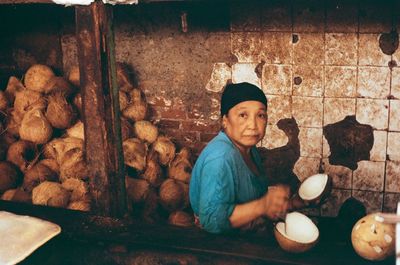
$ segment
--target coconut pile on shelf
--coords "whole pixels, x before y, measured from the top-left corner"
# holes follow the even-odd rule
[[[88,183],[89,178],[84,157],[84,128],[80,118],[82,103],[79,91],[79,67],[71,67],[67,77],[56,76],[50,67],[38,64],[30,67],[25,74],[23,80],[11,76],[5,91],[0,91],[0,110],[1,114],[0,127],[0,199],[80,210],[89,211],[91,202]],[[191,226],[193,222],[188,196],[188,186],[193,163],[190,150],[184,147],[178,151],[176,145],[168,136],[160,134],[158,128],[147,118],[148,106],[142,91],[133,86],[122,64],[117,64],[117,72],[121,118],[121,130],[126,171],[126,184],[128,205],[133,215],[140,217],[147,221],[158,221],[168,219],[169,223],[182,226]]]

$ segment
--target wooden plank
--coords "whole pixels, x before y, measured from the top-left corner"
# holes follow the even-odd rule
[[[123,216],[126,211],[126,202],[122,145],[120,127],[120,118],[115,63],[114,37],[112,29],[112,6],[105,6],[101,1],[97,1],[88,6],[76,6],[76,32],[80,73],[81,87],[85,133],[85,148],[90,180],[90,188],[94,203],[93,211],[100,215],[113,216]]]

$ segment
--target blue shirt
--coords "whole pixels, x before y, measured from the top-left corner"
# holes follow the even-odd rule
[[[267,182],[261,164],[261,159],[256,147],[252,147],[251,152],[252,156],[261,176],[257,176],[249,169],[236,146],[232,142],[224,132],[220,132],[215,138],[211,140],[202,152],[196,162],[192,171],[189,193],[190,201],[193,211],[199,218],[201,226],[210,233],[219,233],[229,231],[231,227],[229,219],[236,205],[251,201],[260,197],[267,191]]]

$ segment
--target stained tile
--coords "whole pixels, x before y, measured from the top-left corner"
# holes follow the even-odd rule
[[[370,99],[357,99],[356,113],[356,117],[357,121],[363,124],[368,124],[376,129],[380,130],[387,129],[388,125],[388,104],[389,104],[388,100]]]
[[[400,192],[400,161],[387,161],[386,168],[386,177],[385,188],[385,192]]]
[[[298,34],[294,34],[293,39],[298,41],[293,44],[293,56],[294,64],[299,65],[314,65],[312,66],[322,65],[324,62],[324,34],[320,33],[302,33]]]
[[[237,63],[232,66],[232,83],[248,82],[258,86],[261,87],[261,81],[257,74],[255,70],[257,66],[257,64],[245,63]]]
[[[209,91],[214,92],[218,92],[222,91],[223,87],[227,84],[228,80],[232,79],[231,67],[225,63],[215,63],[213,67],[213,70],[211,74],[211,77],[206,86],[206,90]]]
[[[261,22],[260,1],[252,1],[246,2],[236,1],[231,3],[230,17],[231,25],[231,31],[259,31],[261,27]]]
[[[349,33],[326,33],[325,36],[325,63],[328,65],[357,65],[357,34]]]
[[[232,54],[237,57],[239,63],[244,62],[249,63],[256,62],[260,62],[261,40],[261,33],[251,32],[240,32],[236,33],[232,33],[231,36],[232,50]]]
[[[389,130],[392,131],[400,131],[400,100],[390,100],[390,104],[389,123]]]
[[[268,124],[277,124],[278,121],[285,118],[291,118],[291,98],[288,96],[271,95],[267,95],[268,103]]]
[[[332,217],[336,217],[338,214],[341,206],[347,199],[351,197],[351,190],[333,189],[326,203],[321,206],[321,215],[323,216]]]
[[[353,191],[353,197],[362,202],[366,208],[367,214],[373,213],[375,212],[382,211],[383,205],[383,193],[371,191]]]
[[[299,0],[293,2],[293,27],[294,31],[299,32],[320,32],[324,30],[324,17],[325,19],[324,10],[324,3],[320,1],[314,0]]]
[[[326,1],[326,11],[327,15],[326,22],[326,32],[356,32],[358,28],[358,5],[357,1],[341,0],[337,1]]]
[[[267,31],[292,31],[291,1],[287,0],[274,0],[272,1],[262,1],[261,22],[262,30]]]
[[[388,66],[388,62],[391,60],[391,56],[384,54],[379,46],[379,42],[380,34],[360,34],[359,39],[359,65],[382,66]]]
[[[328,125],[329,124],[338,122],[344,119],[346,116],[355,115],[356,101],[356,99],[336,98],[325,98],[324,103],[324,126]]]
[[[392,97],[397,98],[395,99],[400,99],[400,67],[396,67],[392,69],[392,74],[391,79],[392,77],[391,84],[391,93]],[[400,56],[399,59],[397,62],[400,66]],[[400,49],[397,50],[400,51]],[[399,53],[400,55],[400,52]]]
[[[271,149],[277,148],[286,145],[288,141],[288,138],[284,132],[277,127],[277,125],[268,125],[266,129],[266,133],[264,138],[262,141],[262,146]]]
[[[389,4],[383,4],[382,2],[370,0],[363,0],[362,5],[360,5],[359,16],[359,31],[365,33],[372,33],[389,32],[391,29],[392,16],[392,12],[393,7]]]
[[[294,167],[293,171],[297,176],[301,182],[305,179],[315,174],[319,173],[320,161],[322,161],[318,158],[300,157],[297,161]]]
[[[300,127],[299,139],[300,143],[300,155],[304,157],[308,157],[321,158],[322,156],[322,128],[312,128]]]
[[[398,132],[389,132],[388,135],[388,143],[387,154],[389,158],[389,160],[396,161],[400,161],[400,133]]]
[[[322,122],[323,102],[322,98],[301,97],[297,97],[293,96],[292,99],[292,112],[293,116],[296,120],[299,126],[308,127],[318,127],[318,128],[322,127]]]
[[[293,80],[293,95],[300,96],[313,96],[318,97],[323,95],[323,78],[324,70],[323,66],[294,66]]]
[[[271,94],[284,95],[292,95],[292,66],[288,65],[273,65],[267,64],[263,66],[262,83],[262,87],[265,93]]]
[[[359,67],[358,84],[357,93],[359,97],[371,98],[380,99],[387,99],[390,94],[390,69],[387,67]]]
[[[261,50],[262,54],[262,58],[266,63],[273,64],[292,64],[292,55],[293,51],[292,42],[292,33],[288,32],[264,32],[262,35],[262,45]]]
[[[383,191],[385,164],[385,162],[361,161],[358,162],[358,167],[353,173],[353,189],[361,190],[378,191]]]
[[[385,161],[386,159],[386,155],[387,135],[388,135],[387,131],[379,131],[375,130],[373,131],[374,139],[374,143],[372,148],[370,152],[370,160],[373,161]]]
[[[324,173],[328,174],[332,179],[333,187],[336,188],[340,188],[351,189],[352,175],[353,174],[352,170],[346,167],[338,165],[332,165],[329,163],[329,159],[326,158],[322,160],[322,167],[324,171]]]
[[[326,97],[356,97],[357,73],[357,67],[335,66],[325,66],[325,90],[324,92]]]
[[[385,193],[384,200],[384,204],[383,211],[385,212],[392,213],[396,213],[397,209],[398,202],[400,202],[400,193]]]

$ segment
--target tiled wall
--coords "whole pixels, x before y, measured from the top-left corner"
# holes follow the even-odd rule
[[[144,90],[152,109],[151,117],[163,132],[173,136],[178,143],[190,146],[199,151],[219,131],[219,99],[223,86],[228,82],[252,82],[262,87],[269,99],[269,120],[266,136],[261,145],[271,150],[286,145],[288,141],[286,134],[275,125],[279,120],[294,117],[299,129],[300,155],[292,169],[300,180],[320,171],[330,172],[334,181],[334,189],[331,198],[323,207],[311,213],[335,216],[343,202],[352,195],[364,203],[369,212],[380,210],[393,211],[400,198],[400,66],[400,48],[390,55],[391,46],[382,35],[398,28],[400,7],[395,1],[296,1],[235,1],[208,3],[163,3],[133,6],[116,7],[114,14],[115,20],[117,60],[126,63],[129,67],[137,85]],[[342,120],[347,116],[354,116],[358,123],[372,126],[374,139],[368,160],[358,161],[356,169],[329,164],[330,148],[323,129]],[[76,61],[76,44],[70,20],[64,22],[61,41],[64,72]],[[182,32],[182,14],[187,14],[188,32]],[[47,62],[29,54],[30,62]]]

